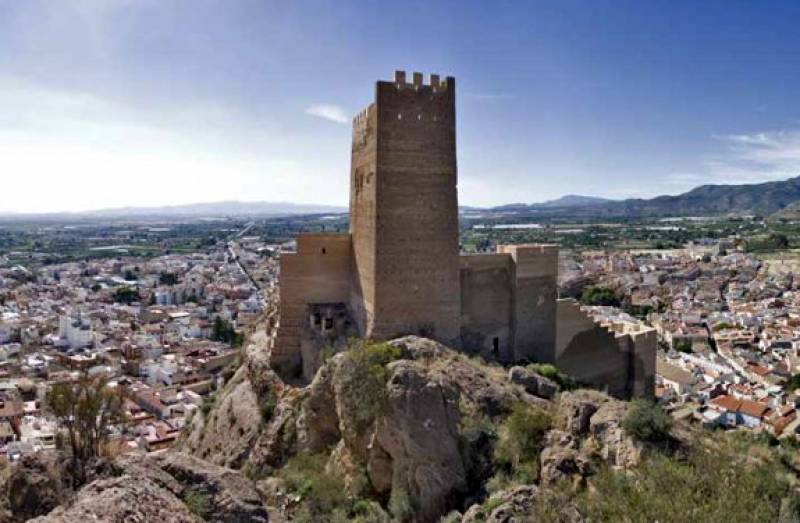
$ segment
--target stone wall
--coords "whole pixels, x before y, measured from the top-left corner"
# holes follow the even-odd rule
[[[372,103],[354,118],[352,139],[349,226],[352,237],[353,253],[353,266],[351,292],[349,300],[351,313],[358,326],[361,333],[372,332],[374,326],[376,237],[377,227],[376,199],[377,141],[377,128],[378,122],[376,104]]]
[[[347,303],[350,295],[351,272],[353,264],[351,238],[349,234],[300,234],[297,238],[297,253],[282,253],[280,257],[280,298],[278,323],[271,341],[271,363],[274,368],[289,370],[301,365],[300,348],[301,336],[306,325],[309,304]]]
[[[450,77],[443,83],[433,74],[427,84],[423,83],[421,74],[415,73],[412,82],[406,82],[404,73],[398,72],[394,82],[377,82],[375,104],[366,111],[363,124],[358,122],[354,131],[353,180],[351,211],[355,214],[351,227],[355,249],[355,261],[359,286],[353,294],[363,302],[351,304],[354,313],[366,337],[384,339],[400,334],[422,334],[455,346],[459,344],[460,310],[455,117],[455,81]]]
[[[655,378],[656,331],[643,325],[640,331],[626,325],[603,325],[581,310],[579,303],[571,299],[557,300],[557,332],[555,365],[562,371],[584,383],[603,389],[612,396],[624,398],[654,398]]]
[[[507,254],[483,254],[460,256],[461,302],[461,346],[466,353],[479,354],[488,360],[513,361],[513,353],[511,329],[512,303],[513,269],[511,256]]]
[[[498,251],[509,254],[513,258],[514,268],[512,328],[513,332],[513,352],[515,361],[525,360],[550,363],[555,363],[557,281],[558,261],[558,246],[552,245],[498,245]]]

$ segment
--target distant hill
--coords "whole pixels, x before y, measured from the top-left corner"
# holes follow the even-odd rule
[[[347,207],[309,204],[301,204],[286,202],[257,202],[223,201],[217,202],[155,207],[133,207],[113,208],[71,213],[22,214],[18,213],[0,214],[0,217],[17,219],[47,217],[55,219],[60,218],[149,218],[153,217],[174,218],[218,217],[237,216],[280,216],[322,214],[335,214],[347,212]]]
[[[612,214],[647,216],[657,215],[738,214],[748,214],[771,215],[800,200],[800,176],[788,180],[742,185],[703,185],[683,194],[672,196],[660,196],[649,200],[639,199],[631,199],[603,205],[603,209]]]
[[[100,210],[87,213],[97,215],[122,215],[131,216],[148,215],[201,216],[211,215],[215,216],[224,215],[228,216],[233,215],[289,215],[335,213],[347,212],[347,207],[309,204],[302,204],[286,202],[258,202],[225,201],[221,202],[190,204],[177,206],[124,208]]]
[[[613,200],[598,197],[577,195],[569,194],[556,199],[538,203],[524,204],[526,203],[515,203],[494,207],[490,210],[501,212],[505,211],[510,212],[543,209],[580,207],[586,207],[613,202]]]
[[[703,185],[682,194],[671,196],[661,196],[649,199],[608,200],[586,196],[568,195],[556,200],[535,204],[513,204],[492,208],[491,212],[538,216],[557,215],[609,216],[656,216],[731,215],[757,214],[767,216],[772,215],[800,201],[800,176],[788,180],[742,185]],[[792,207],[794,216],[800,214],[800,202]]]
[[[598,197],[575,195],[570,194],[557,199],[544,202],[538,205],[542,207],[547,207],[551,208],[558,207],[582,207],[600,205],[613,202],[613,200]]]

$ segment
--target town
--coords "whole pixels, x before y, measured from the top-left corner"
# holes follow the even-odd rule
[[[739,428],[776,437],[796,438],[798,396],[795,391],[800,341],[800,294],[797,281],[783,261],[763,261],[756,255],[737,251],[730,240],[698,240],[679,249],[628,251],[585,251],[576,256],[562,260],[564,267],[561,276],[562,293],[579,293],[587,308],[611,321],[644,322],[657,330],[659,345],[656,368],[656,398],[677,417],[691,419],[710,427]]]
[[[277,249],[256,237],[242,235],[244,228],[234,232],[229,241],[213,241],[202,251],[146,257],[126,256],[126,248],[112,247],[115,257],[100,249],[101,256],[73,262],[27,265],[9,262],[9,256],[0,257],[4,263],[0,268],[0,452],[11,462],[28,453],[55,446],[58,426],[44,405],[47,392],[55,384],[76,381],[81,375],[104,380],[110,388],[125,389],[124,423],[114,428],[114,438],[121,449],[151,451],[170,447],[196,409],[207,409],[215,391],[230,377],[246,329],[257,322],[265,306],[265,296],[275,284],[275,261],[269,256]],[[142,225],[145,232],[153,229]]]
[[[256,227],[244,220],[206,230],[214,239],[193,253],[135,255],[123,248],[98,249],[82,261],[46,263],[38,256],[11,249],[3,254],[0,275],[0,452],[11,462],[28,453],[55,446],[57,427],[45,404],[46,393],[53,384],[74,380],[82,374],[105,379],[110,386],[126,389],[125,424],[115,428],[114,439],[130,450],[154,451],[171,446],[196,409],[209,409],[215,394],[235,368],[244,334],[263,318],[278,285],[278,253],[296,249],[290,238],[294,231],[317,231],[336,220],[320,216],[291,220],[265,219]],[[778,438],[797,438],[799,397],[796,393],[800,343],[800,283],[794,278],[792,261],[745,251],[732,240],[697,238],[676,249],[571,249],[562,251],[559,262],[559,296],[580,299],[583,310],[599,324],[645,325],[656,329],[659,348],[656,363],[656,399],[675,417],[722,429],[739,429]],[[174,224],[158,227],[140,225],[141,231],[168,231]],[[64,234],[56,228],[42,237],[52,239]],[[96,239],[84,238],[82,242],[97,246]],[[462,225],[462,239],[471,230]]]

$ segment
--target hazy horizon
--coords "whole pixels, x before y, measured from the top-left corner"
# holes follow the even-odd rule
[[[461,205],[483,207],[520,202],[541,202],[572,194],[618,199],[676,194],[706,183],[756,183],[800,175],[800,110],[794,100],[800,69],[795,65],[800,4],[785,2],[698,4],[686,1],[655,3],[557,1],[499,7],[479,2],[410,2],[392,6],[363,2],[241,2],[126,0],[88,0],[64,2],[0,0],[0,213],[54,213],[129,207],[157,207],[226,201],[275,202],[345,206],[349,197],[350,117],[372,101],[375,80],[391,78],[394,68],[457,77],[459,196]]]

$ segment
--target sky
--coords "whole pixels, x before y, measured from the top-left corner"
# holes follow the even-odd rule
[[[753,1],[470,1],[136,0],[0,0],[0,212],[55,212],[131,206],[155,206],[227,200],[270,201],[347,205],[352,116],[372,101],[375,80],[392,78],[395,68],[457,77],[459,203],[480,206],[543,201],[569,193],[620,198],[676,194],[705,183],[750,183],[800,176],[800,2]]]

